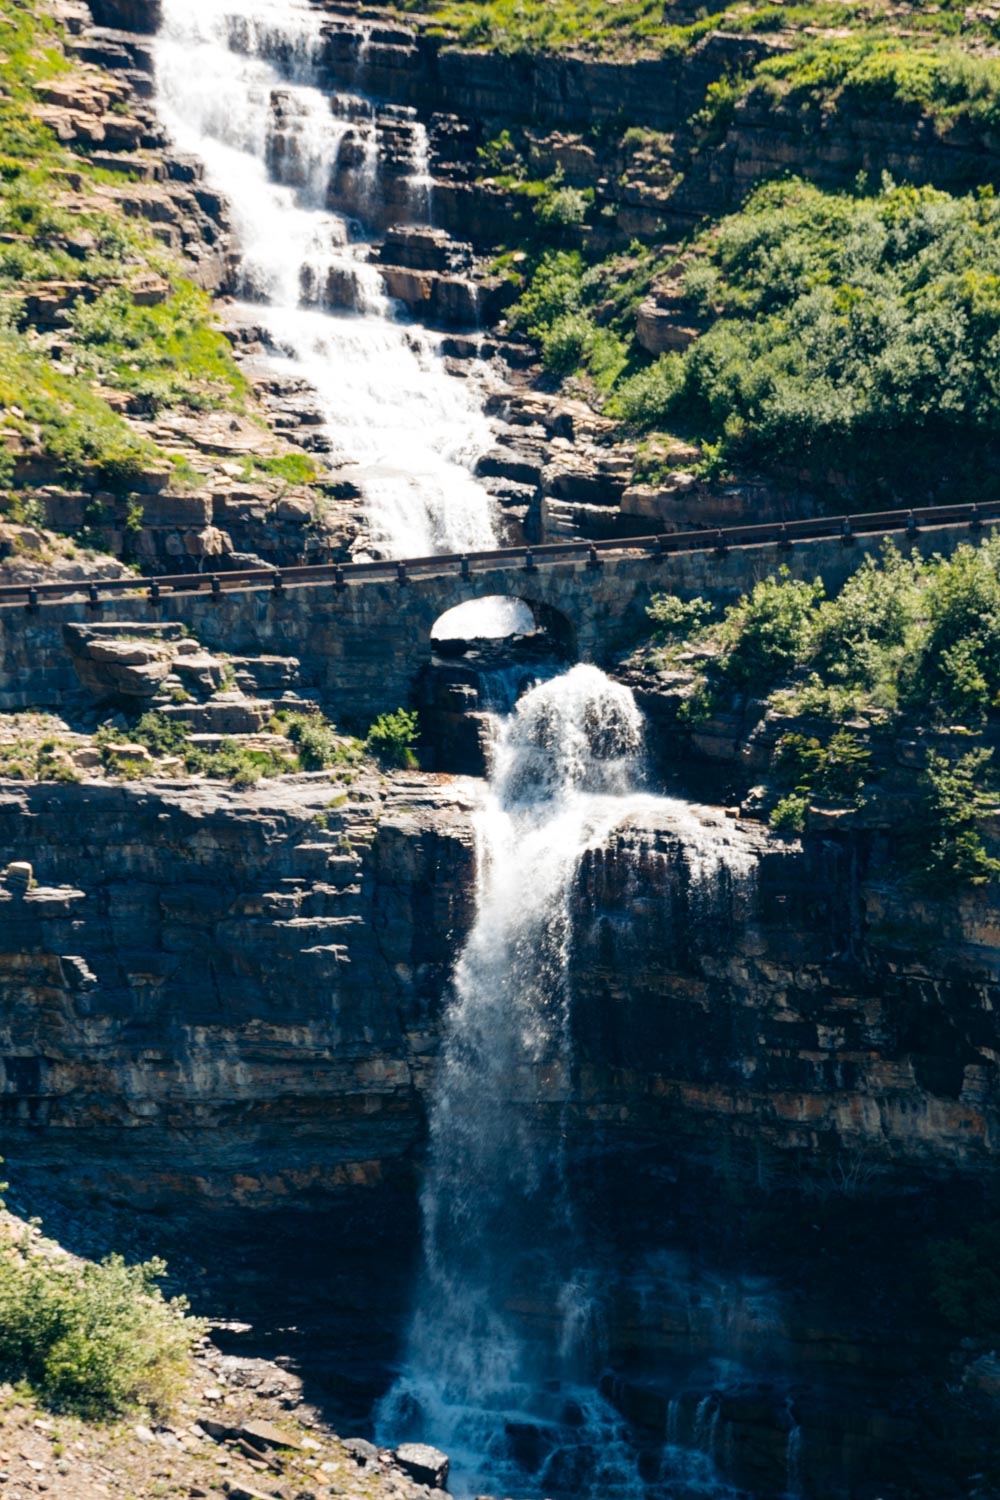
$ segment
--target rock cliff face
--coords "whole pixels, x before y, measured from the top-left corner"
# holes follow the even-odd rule
[[[420,1095],[432,1022],[451,957],[453,934],[467,924],[469,862],[468,793],[436,784],[359,781],[348,800],[321,775],[282,781],[242,795],[207,784],[6,788],[0,812],[4,850],[29,855],[38,883],[29,890],[9,884],[3,896],[3,1130],[8,1152],[146,1204],[192,1193],[218,1203],[267,1203],[389,1181],[420,1134]]]
[[[570,1166],[605,1289],[610,1395],[653,1445],[670,1432],[704,1444],[703,1402],[718,1412],[716,1457],[730,1475],[764,1495],[782,1492],[792,1426],[806,1430],[816,1495],[850,1494],[851,1479],[942,1465],[939,1450],[893,1411],[937,1398],[931,1367],[946,1345],[908,1326],[886,1283],[892,1255],[872,1250],[873,1222],[890,1226],[907,1193],[990,1193],[997,1171],[996,905],[978,893],[937,916],[894,886],[886,850],[843,835],[790,841],[706,809],[653,803],[584,859],[575,882],[570,970],[576,1059],[571,1095],[539,1116],[538,1129],[568,1134]],[[364,775],[345,795],[322,774],[266,782],[246,793],[190,782],[5,786],[0,795],[0,862],[32,861],[35,885],[13,869],[0,889],[0,1102],[5,1153],[13,1167],[45,1172],[57,1192],[191,1212],[335,1206],[341,1227],[366,1224],[400,1245],[415,1224],[414,1196],[449,969],[473,918],[475,783],[459,779]],[[700,861],[705,824],[721,829],[734,855],[729,870],[708,872]],[[824,1226],[822,1267],[796,1261],[816,1250],[798,1214]],[[867,1265],[864,1296],[837,1279],[861,1254]],[[722,1379],[711,1362],[739,1349],[738,1368]],[[526,1299],[523,1316],[544,1329],[548,1313]]]
[[[276,1196],[380,1181],[417,1148],[446,980],[472,914],[474,781],[366,772],[346,789],[320,773],[283,778],[240,793],[205,781],[4,785],[0,806],[0,864],[30,860],[36,885],[7,881],[0,900],[3,1108],[9,1152],[59,1165],[86,1148],[90,1171],[145,1199],[176,1190],[223,1202],[267,1203]],[[579,1068],[570,1105],[582,1140],[595,1130],[611,1157],[625,1159],[639,1140],[656,1139],[703,1168],[723,1161],[734,1183],[794,1170],[824,1175],[853,1153],[864,1153],[869,1177],[993,1176],[997,1139],[996,904],[984,890],[934,906],[907,891],[878,832],[830,832],[799,841],[667,801],[585,858],[577,876],[571,964]],[[699,874],[699,819],[725,827],[744,873]]]

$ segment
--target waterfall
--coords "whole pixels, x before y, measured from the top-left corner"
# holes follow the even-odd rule
[[[786,1447],[786,1500],[802,1500],[803,1494],[802,1459],[802,1430],[800,1425],[792,1416],[792,1424],[789,1429]]]
[[[177,147],[202,159],[209,180],[228,200],[240,256],[236,315],[264,328],[281,367],[309,381],[319,397],[334,458],[359,484],[373,541],[383,554],[401,557],[498,546],[493,502],[471,471],[493,439],[482,403],[488,374],[480,365],[467,380],[453,377],[445,370],[439,339],[418,325],[400,322],[370,256],[371,240],[355,220],[328,207],[336,179],[361,218],[380,189],[377,109],[352,84],[332,95],[324,89],[325,45],[322,15],[300,0],[162,0],[163,20],[155,51],[158,110]],[[427,133],[415,122],[412,133],[412,173],[406,189],[419,217],[430,209]]]
[[[423,1193],[424,1269],[403,1372],[379,1410],[377,1423],[386,1440],[415,1435],[444,1447],[452,1458],[455,1493],[572,1495],[582,1500],[637,1500],[650,1494],[621,1418],[592,1388],[601,1360],[601,1300],[576,1221],[564,1150],[574,1073],[570,971],[574,882],[584,852],[601,847],[629,815],[668,811],[678,819],[694,850],[688,878],[702,883],[727,860],[726,845],[682,804],[642,792],[643,722],[630,692],[593,667],[581,665],[530,689],[507,717],[495,720],[489,783],[477,821],[477,916],[456,968],[431,1112],[429,1163]],[[516,1310],[528,1307],[536,1332],[527,1336]]]

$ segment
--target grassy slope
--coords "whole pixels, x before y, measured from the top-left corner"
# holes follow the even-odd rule
[[[687,49],[715,28],[734,33],[762,32],[779,35],[792,46],[805,45],[818,33],[864,32],[868,37],[905,37],[909,43],[956,39],[979,47],[1000,43],[1000,18],[958,0],[943,0],[932,8],[917,0],[895,4],[887,0],[818,0],[797,4],[751,3],[713,4],[705,8],[710,12],[690,24],[676,24],[662,0],[484,0],[400,0],[396,10],[466,44],[512,51],[571,51],[623,56]]]
[[[0,4],[0,51],[4,60],[0,93],[0,438],[0,483],[11,478],[10,447],[55,455],[68,481],[91,475],[110,487],[124,487],[141,468],[157,461],[157,450],[121,418],[100,392],[105,387],[142,397],[150,411],[165,403],[196,406],[242,404],[245,386],[222,337],[211,328],[210,301],[186,280],[179,265],[141,224],[127,218],[100,189],[120,180],[98,170],[82,152],[67,151],[35,114],[39,86],[71,71],[62,51],[60,30],[39,5],[7,0]],[[69,357],[30,327],[24,313],[26,299],[37,287],[66,281],[84,284],[85,292],[74,308],[68,333],[60,331],[59,344],[72,346]],[[168,281],[171,295],[159,307],[140,307],[133,301],[130,288],[150,276]]]

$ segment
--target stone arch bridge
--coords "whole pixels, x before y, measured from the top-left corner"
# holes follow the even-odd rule
[[[303,679],[330,715],[346,725],[367,725],[377,714],[415,701],[421,673],[431,659],[431,631],[442,614],[465,601],[496,595],[522,599],[558,638],[568,657],[606,666],[642,634],[649,597],[658,590],[730,601],[785,563],[796,577],[822,576],[833,589],[889,534],[926,553],[948,550],[1000,520],[999,504],[852,517],[589,544],[550,544],[532,549],[348,566],[227,574],[85,584],[7,585],[0,588],[0,710],[67,705],[79,697],[81,685],[70,646],[75,626],[115,623],[123,634],[146,635],[178,622],[214,652],[297,656]]]

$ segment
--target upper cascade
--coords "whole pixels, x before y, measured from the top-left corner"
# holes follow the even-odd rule
[[[331,95],[322,16],[304,3],[252,0],[238,8],[229,0],[163,0],[163,21],[155,46],[158,109],[177,146],[203,160],[209,180],[229,201],[240,259],[234,283],[242,300],[234,315],[262,328],[283,370],[306,380],[317,393],[334,462],[358,485],[364,497],[370,540],[383,555],[407,556],[495,547],[498,543],[494,502],[472,472],[478,458],[492,444],[492,430],[482,408],[490,378],[486,366],[476,365],[467,380],[447,374],[438,337],[418,325],[402,322],[371,257],[372,233],[364,224],[382,220],[388,190],[379,107],[348,78]],[[411,223],[425,219],[433,199],[426,132],[418,122],[392,112],[393,209]]]

